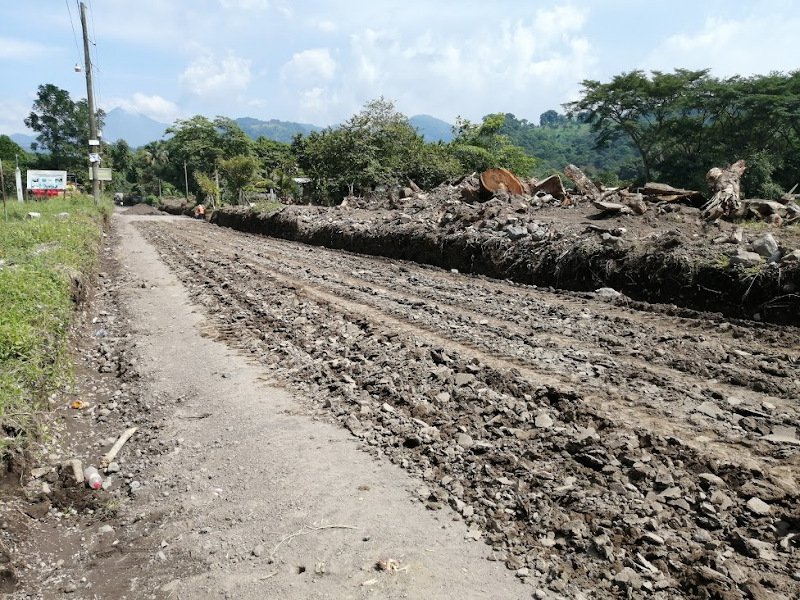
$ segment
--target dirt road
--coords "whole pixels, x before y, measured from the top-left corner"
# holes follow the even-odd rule
[[[630,308],[612,292],[584,294],[558,293],[389,260],[355,255],[245,234],[188,219],[117,217],[123,261],[130,277],[123,299],[132,319],[140,367],[154,397],[165,403],[170,424],[160,437],[179,440],[135,501],[166,515],[154,534],[164,549],[155,561],[160,587],[144,586],[158,597],[430,598],[633,597],[674,598],[791,598],[800,596],[800,440],[800,333],[796,328],[730,321],[658,307]],[[136,580],[147,581],[146,567]]]

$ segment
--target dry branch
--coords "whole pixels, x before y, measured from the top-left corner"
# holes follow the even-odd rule
[[[138,429],[137,427],[132,427],[125,430],[120,436],[109,451],[101,460],[101,466],[105,467],[112,462],[124,445]]]

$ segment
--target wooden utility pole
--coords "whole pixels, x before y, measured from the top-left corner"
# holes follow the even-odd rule
[[[0,187],[2,191],[3,206],[4,218],[7,222],[6,194],[3,169],[2,160],[0,160]]]
[[[85,60],[85,68],[89,117],[89,154],[99,154],[100,149],[99,142],[92,77],[92,69],[89,45],[88,32],[86,16],[86,6],[84,2],[80,2],[80,13],[83,36],[83,40]],[[91,160],[92,183],[92,187],[95,204],[100,204],[99,159],[99,155],[97,160]]]
[[[185,196],[188,203],[189,197],[188,176],[187,165],[185,160],[183,166],[184,166],[185,186]]]

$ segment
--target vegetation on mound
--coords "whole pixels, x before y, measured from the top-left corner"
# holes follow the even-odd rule
[[[110,214],[110,205],[96,206],[88,196],[66,199],[56,199],[34,204],[8,203],[8,220],[0,222],[0,425],[1,429],[0,453],[4,454],[10,446],[23,443],[32,431],[38,411],[44,409],[47,395],[71,376],[72,369],[67,350],[67,341],[74,305],[85,289],[85,281],[96,270],[103,223]],[[33,219],[25,218],[30,210],[42,215]]]

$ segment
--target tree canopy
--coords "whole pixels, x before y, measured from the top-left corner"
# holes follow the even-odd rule
[[[24,121],[25,125],[37,133],[37,139],[33,146],[33,150],[40,153],[39,166],[45,168],[62,169],[75,173],[78,179],[85,179],[88,171],[89,110],[87,100],[73,101],[68,92],[52,84],[39,85],[33,109]],[[98,128],[102,128],[105,113],[100,109],[96,115]]]
[[[599,148],[621,138],[627,139],[637,151],[643,180],[656,178],[678,185],[699,188],[703,186],[703,175],[711,166],[723,166],[742,158],[759,166],[758,182],[751,178],[747,192],[752,195],[774,195],[779,187],[791,187],[800,162],[800,72],[720,79],[711,76],[708,70],[693,71],[677,68],[673,73],[654,71],[648,75],[639,70],[614,76],[607,84],[592,80],[584,81],[580,99],[566,105],[570,115],[579,116],[592,125]]]

